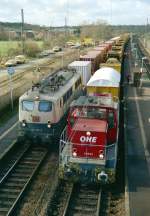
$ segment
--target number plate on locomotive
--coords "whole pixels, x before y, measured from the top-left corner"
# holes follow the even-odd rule
[[[40,117],[38,116],[32,116],[32,122],[40,122]]]

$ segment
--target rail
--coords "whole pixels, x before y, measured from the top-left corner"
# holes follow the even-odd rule
[[[74,215],[74,213],[80,214],[80,216],[85,215],[89,215],[98,216],[100,215],[101,201],[101,193],[102,191],[100,187],[98,187],[87,185],[74,185],[68,197],[62,216],[65,216]]]
[[[4,215],[8,216],[16,214],[14,213],[18,205],[19,201],[23,198],[24,194],[32,180],[34,176],[38,170],[48,151],[44,148],[40,148],[35,146],[28,146],[19,156],[17,161],[14,163],[3,177],[0,182],[0,215]]]
[[[140,57],[140,58],[142,62],[142,58],[145,57],[146,57],[144,61],[143,60],[143,65],[145,68],[149,76],[150,79],[150,55],[143,45],[141,41],[139,40],[138,39],[137,45],[138,49],[138,53]],[[142,63],[141,64],[142,66]]]
[[[12,81],[14,82],[20,80],[22,78],[23,80],[24,72],[18,72],[20,71],[16,72],[16,74],[12,75]],[[1,88],[8,85],[10,81],[9,76],[8,74],[6,77],[5,75],[5,78],[0,81],[0,86]]]

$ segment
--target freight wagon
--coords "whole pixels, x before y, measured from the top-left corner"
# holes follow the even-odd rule
[[[89,80],[91,76],[91,62],[89,61],[75,61],[71,63],[68,65],[68,68],[72,68],[76,70],[76,72],[80,73],[81,74],[82,84],[83,85],[85,86]]]

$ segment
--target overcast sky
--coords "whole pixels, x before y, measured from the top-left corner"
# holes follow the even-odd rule
[[[147,17],[150,23],[150,0],[0,0],[0,21],[17,22],[21,21],[20,11],[22,7],[24,10],[24,16],[25,22],[33,24],[37,24],[49,26],[59,26],[64,25],[65,21],[65,15],[67,18],[67,23],[70,25],[77,25],[81,24],[85,21],[92,22],[98,20],[98,19],[107,21],[109,23],[117,25],[118,24],[146,24]]]

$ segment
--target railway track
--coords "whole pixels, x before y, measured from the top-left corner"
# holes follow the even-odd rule
[[[14,161],[13,165],[1,176],[0,183],[0,215],[3,216],[14,215],[14,213],[20,200],[23,198],[25,192],[28,187],[41,164],[47,154],[47,150],[44,148],[39,147],[35,146],[29,146],[29,145],[24,148],[25,149],[18,154],[18,159]]]
[[[150,56],[146,49],[145,49],[143,45],[139,39],[135,38],[134,41],[136,45],[137,49],[138,57],[139,57],[139,61],[142,61],[142,58],[146,58],[144,59],[143,60],[143,66],[145,67],[148,77],[150,78]],[[142,62],[138,62],[140,63],[140,66],[142,66]]]
[[[98,216],[100,215],[100,211],[103,212],[103,208],[101,204],[102,192],[102,191],[101,187],[96,186],[92,185],[83,185],[79,184],[75,185],[67,183],[60,183],[57,187],[53,196],[49,203],[47,211],[47,215],[50,216],[56,215],[59,216],[88,216]]]
[[[63,216],[68,216],[72,215],[81,216],[99,216],[100,211],[101,193],[101,188],[85,185],[78,185],[73,187],[70,193],[70,195],[64,211],[63,214]]]
[[[29,146],[29,144],[27,144],[20,146],[19,143],[15,143],[11,149],[4,155],[0,161],[0,183],[2,179],[11,168],[16,162],[21,154],[23,154]]]

